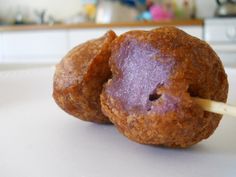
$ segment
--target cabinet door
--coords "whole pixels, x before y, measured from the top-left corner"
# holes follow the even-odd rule
[[[180,29],[181,29],[187,33],[201,39],[203,39],[203,26],[176,26]],[[114,30],[117,34],[118,35],[119,35],[127,31],[132,30],[152,30],[152,29],[160,27],[161,26],[151,26],[147,27],[126,27],[118,28],[114,28]]]
[[[4,32],[2,37],[3,45],[3,54],[4,62],[56,62],[61,59],[68,49],[67,32],[64,30],[51,30],[49,31],[20,31],[8,32]]]
[[[203,26],[180,26],[179,28],[186,32],[187,33],[200,39],[203,39]]]
[[[151,27],[119,27],[109,28],[103,27],[105,28],[97,28],[81,29],[77,29],[69,30],[68,34],[69,38],[69,48],[71,49],[79,44],[80,44],[86,41],[100,37],[105,34],[108,30],[112,30],[118,35],[119,35],[125,32],[132,30],[148,30],[153,28]]]
[[[71,49],[79,44],[80,44],[89,40],[94,39],[100,37],[104,34],[105,34],[108,29],[106,28],[91,28],[87,29],[79,29],[69,30],[68,34],[69,38],[69,48]]]
[[[0,33],[0,62],[4,61],[3,60],[3,44],[2,33]]]
[[[81,43],[85,42],[85,41],[100,37],[101,36],[108,30],[110,29],[108,28],[93,28],[89,29],[77,29],[69,30],[69,35],[68,33],[69,39],[69,47],[70,49]],[[203,27],[201,26],[179,26],[179,28],[192,35],[201,39],[203,38]],[[119,35],[130,30],[149,30],[160,27],[158,26],[139,27],[138,26],[136,27],[116,27],[111,29],[116,32],[117,35]]]

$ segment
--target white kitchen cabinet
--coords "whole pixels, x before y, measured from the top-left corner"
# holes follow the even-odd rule
[[[77,29],[69,30],[68,32],[69,48],[71,49],[79,44],[80,44],[88,40],[89,40],[100,37],[101,36],[107,31],[107,28],[89,28],[85,29]]]
[[[2,34],[0,32],[0,62],[4,61],[3,60],[3,45]]]
[[[201,39],[203,39],[203,27],[201,26],[178,26],[178,28],[179,28],[191,35],[192,35]],[[136,30],[134,29],[143,30],[149,30],[160,27],[158,26],[153,26],[149,27],[135,27],[129,28],[131,27],[127,28],[129,27],[123,28],[114,28],[114,30],[118,35],[130,30]]]
[[[3,61],[6,62],[32,62],[30,63],[39,62],[55,62],[61,59],[62,56],[67,52],[68,48],[68,43],[67,32],[64,30],[48,30],[42,31],[36,30],[38,31],[25,31],[3,32],[2,37],[3,44],[2,48],[3,56]]]
[[[201,26],[180,26],[179,28],[186,32],[187,33],[200,39],[203,39],[203,27]]]
[[[79,29],[75,29],[69,30],[68,34],[69,38],[69,44],[70,48],[72,48],[77,45],[86,41],[89,40],[100,37],[105,34],[108,30],[112,30],[116,32],[117,35],[119,35],[130,30],[148,30],[153,28],[151,27],[121,27],[107,28],[103,27],[105,28],[95,28]]]
[[[203,38],[203,31],[202,26],[179,26],[177,27],[188,33],[189,34],[190,34],[201,39]],[[161,26],[152,26],[148,27],[134,27],[118,28],[114,28],[114,29],[118,35],[130,30],[149,30],[160,27]]]
[[[95,28],[81,29],[77,29],[69,30],[68,34],[69,38],[69,47],[70,49],[81,43],[85,42],[85,41],[100,37],[106,33],[107,31],[112,29],[112,30],[116,32],[117,35],[119,35],[130,30],[135,29],[151,29],[147,27],[146,28],[132,27],[134,28],[128,27],[117,27],[115,28]]]
[[[95,28],[91,28],[87,29],[77,29],[69,30],[68,34],[69,38],[69,47],[70,49],[74,47],[79,44],[91,39],[97,38],[101,36],[106,33],[106,31],[112,28],[101,28],[93,29]],[[201,26],[179,26],[179,28],[192,35],[201,39],[203,38],[203,27]],[[119,35],[130,30],[149,30],[159,27],[157,26],[149,26],[145,27],[141,26],[143,27],[116,27],[111,29],[116,32],[117,35]]]
[[[39,30],[29,31],[31,30],[23,31],[10,31],[0,32],[0,62],[9,63],[53,63],[57,62],[71,49],[77,45],[89,40],[100,37],[107,32],[110,28],[103,27],[101,28],[85,28],[71,29],[43,30]],[[182,29],[188,33],[199,38],[203,38],[203,31],[202,26],[178,26]],[[137,26],[135,27],[117,27],[111,28],[119,35],[130,30],[150,30],[159,26]]]

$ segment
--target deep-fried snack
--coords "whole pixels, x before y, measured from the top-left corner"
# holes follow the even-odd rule
[[[111,48],[112,52],[110,60],[110,65],[113,76],[106,85],[101,95],[102,110],[110,119],[115,125],[119,131],[132,140],[144,144],[161,145],[171,147],[188,147],[200,141],[209,137],[214,131],[218,125],[222,116],[215,113],[205,112],[191,97],[197,97],[215,100],[225,102],[227,98],[228,88],[227,76],[219,58],[208,44],[174,27],[163,27],[150,31],[132,31],[125,33],[114,40]]]
[[[77,46],[68,53],[56,67],[56,71],[54,77],[53,92],[53,96],[56,102],[63,110],[72,115],[86,121],[90,121],[98,123],[106,123],[110,122],[108,118],[101,113],[100,98],[100,94],[102,90],[103,85],[111,76],[111,72],[109,67],[108,62],[111,52],[110,43],[116,38],[116,34],[112,31],[108,31],[103,37],[93,40],[89,41]]]

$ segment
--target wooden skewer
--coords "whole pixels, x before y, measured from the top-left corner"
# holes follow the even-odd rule
[[[221,102],[213,101],[208,99],[204,99],[196,97],[192,98],[206,111],[215,113],[219,114],[223,114],[231,116],[236,117],[236,106],[227,105],[227,104]]]

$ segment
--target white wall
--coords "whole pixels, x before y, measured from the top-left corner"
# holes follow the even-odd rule
[[[79,12],[81,8],[81,4],[82,0],[0,0],[0,17],[6,17],[11,18],[13,17],[18,6],[20,6],[26,14],[32,16],[33,12],[33,9],[47,9],[47,13],[50,14],[59,19],[62,19],[70,17],[74,15]],[[217,5],[216,4],[215,0],[196,0],[197,10],[197,17],[203,18],[206,17],[210,17],[214,15],[214,12]]]

